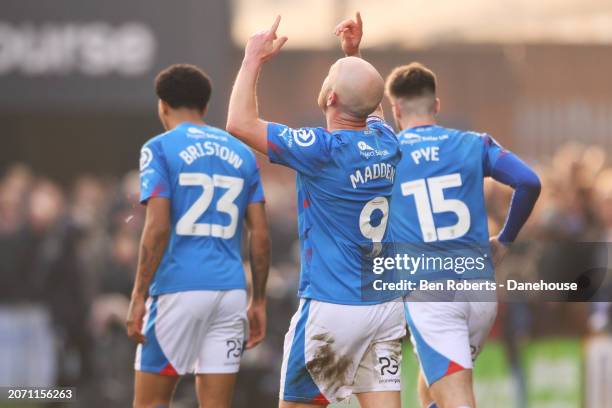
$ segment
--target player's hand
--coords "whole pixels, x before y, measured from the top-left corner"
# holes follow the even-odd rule
[[[335,36],[340,37],[342,49],[347,56],[357,56],[360,54],[359,47],[363,34],[363,25],[360,13],[357,11],[355,20],[349,19],[343,21],[335,27]]]
[[[506,245],[500,242],[497,237],[491,237],[490,240],[490,244],[493,260],[494,266],[499,266],[503,259],[506,255],[509,249]]]
[[[281,17],[277,16],[270,29],[259,32],[251,36],[246,44],[245,53],[245,59],[252,59],[261,62],[265,62],[277,54],[288,39],[285,35],[279,39],[276,32],[280,23]]]
[[[266,303],[265,302],[252,302],[247,311],[247,316],[249,323],[249,337],[246,346],[246,350],[251,349],[258,345],[265,338],[266,332]]]
[[[144,335],[142,333],[143,322],[146,311],[146,307],[144,297],[132,296],[130,303],[126,320],[126,328],[128,337],[138,343],[144,343],[145,339]]]

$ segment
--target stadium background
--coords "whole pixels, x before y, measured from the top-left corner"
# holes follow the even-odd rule
[[[527,276],[544,267],[556,274],[567,258],[541,249],[550,238],[567,242],[608,241],[612,238],[612,52],[612,4],[604,0],[560,0],[507,2],[497,1],[437,2],[388,0],[364,1],[212,0],[103,2],[11,0],[3,2],[0,26],[0,258],[0,384],[77,385],[80,407],[130,406],[133,345],[126,339],[122,325],[133,275],[144,211],[138,206],[137,162],[141,143],[161,131],[151,82],[159,69],[176,62],[191,62],[207,70],[215,84],[207,121],[222,128],[232,81],[240,62],[242,46],[248,33],[267,26],[276,12],[284,15],[280,32],[289,34],[288,48],[266,66],[259,87],[261,110],[265,118],[293,125],[320,125],[323,119],[314,101],[329,65],[341,56],[332,33],[333,25],[359,8],[366,19],[364,54],[385,76],[393,66],[418,59],[438,73],[444,124],[486,131],[537,167],[544,183],[543,194],[520,239],[529,243],[508,259],[503,270]],[[612,407],[612,343],[609,339],[609,310],[605,304],[524,302],[503,304],[491,338],[477,365],[476,386],[481,407]],[[296,306],[298,264],[293,173],[260,159],[273,239],[268,338],[257,350],[246,353],[235,396],[235,407],[275,406],[284,331]],[[491,231],[499,230],[511,192],[498,186],[486,185]],[[190,378],[180,384],[175,407],[195,407]],[[405,406],[413,406],[414,361],[405,362]]]

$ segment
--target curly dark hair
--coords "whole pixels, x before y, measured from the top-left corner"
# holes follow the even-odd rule
[[[183,108],[195,109],[201,112],[205,110],[210,98],[212,89],[211,82],[206,73],[196,66],[187,64],[174,64],[161,71],[157,76],[155,80],[155,90],[158,97],[174,109]]]

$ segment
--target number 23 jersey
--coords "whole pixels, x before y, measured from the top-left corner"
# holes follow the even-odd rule
[[[268,124],[268,153],[271,162],[293,168],[297,173],[296,183],[298,203],[298,231],[300,240],[301,266],[298,296],[325,302],[350,305],[383,303],[390,296],[382,293],[380,297],[363,296],[369,285],[368,278],[374,277],[364,255],[364,249],[373,247],[373,243],[389,242],[387,223],[393,183],[397,165],[402,156],[393,130],[379,118],[369,117],[367,130],[340,130],[330,132],[322,128],[303,128],[293,129],[283,125],[272,123]]]
[[[161,196],[171,201],[171,231],[167,247],[149,290],[150,296],[192,290],[225,290],[246,288],[240,245],[246,209],[249,204],[263,201],[264,197],[258,168],[253,151],[225,131],[209,126],[184,123],[150,140],[142,147],[140,161],[141,201],[144,205],[152,198]]]

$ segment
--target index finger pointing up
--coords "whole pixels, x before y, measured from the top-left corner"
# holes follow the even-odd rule
[[[357,12],[356,13],[356,21],[358,26],[361,27],[362,27],[363,24],[362,21],[361,15],[359,11]]]
[[[270,30],[271,33],[276,33],[276,29],[277,30],[281,20],[281,16],[279,15],[278,14]]]

